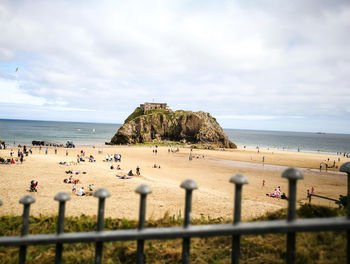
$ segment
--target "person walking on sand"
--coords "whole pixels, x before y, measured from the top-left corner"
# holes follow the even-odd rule
[[[262,183],[262,187],[266,186],[265,185],[265,180],[263,180]]]
[[[263,165],[264,165],[265,157],[263,155],[262,160]]]
[[[48,148],[46,148],[45,153],[47,156],[48,152]]]

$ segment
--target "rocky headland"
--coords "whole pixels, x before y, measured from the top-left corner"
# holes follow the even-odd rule
[[[236,148],[236,145],[230,141],[216,120],[208,113],[201,111],[197,112],[178,110],[173,112],[170,108],[164,109],[158,109],[146,111],[140,107],[137,107],[131,115],[127,118],[122,126],[118,130],[111,140],[110,144],[131,144],[153,142],[170,141],[183,142],[191,144],[199,144],[206,147]]]

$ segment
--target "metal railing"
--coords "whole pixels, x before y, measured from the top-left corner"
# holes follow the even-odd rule
[[[97,223],[97,230],[93,232],[64,233],[64,224],[65,204],[71,197],[65,192],[58,193],[54,198],[59,204],[57,234],[44,234],[28,235],[30,205],[36,201],[32,196],[25,196],[19,200],[24,207],[22,228],[20,236],[6,236],[0,237],[0,246],[19,246],[19,263],[25,263],[27,246],[32,245],[56,244],[55,263],[61,263],[63,243],[95,242],[95,263],[102,263],[103,242],[116,241],[137,240],[137,253],[136,263],[144,263],[144,241],[152,239],[174,239],[183,238],[182,255],[182,263],[190,263],[190,243],[192,237],[232,236],[232,263],[239,263],[240,247],[240,236],[245,235],[275,233],[287,233],[286,256],[286,263],[290,264],[295,262],[295,240],[296,232],[336,231],[347,231],[347,263],[350,264],[350,166],[350,162],[341,165],[340,171],[347,173],[348,184],[347,195],[347,217],[316,218],[310,219],[296,219],[296,192],[297,180],[304,179],[299,169],[289,168],[283,172],[282,177],[289,181],[289,192],[287,220],[279,220],[259,222],[241,222],[242,185],[249,183],[243,175],[238,174],[231,177],[230,182],[235,184],[233,224],[219,224],[191,226],[191,214],[192,192],[199,187],[193,180],[186,180],[179,185],[186,190],[184,222],[183,227],[156,228],[145,228],[146,197],[152,191],[149,186],[142,184],[134,191],[140,195],[140,207],[138,229],[124,230],[103,231],[104,223],[104,211],[105,199],[111,195],[106,189],[98,189],[94,194],[99,200]]]

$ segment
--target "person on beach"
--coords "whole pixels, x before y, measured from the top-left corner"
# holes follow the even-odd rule
[[[285,199],[288,200],[288,198],[284,192],[283,193],[281,196],[281,199]]]
[[[48,148],[46,148],[45,153],[47,156],[48,152]]]
[[[264,165],[265,157],[263,155],[262,160],[263,165]]]
[[[320,173],[322,169],[322,163],[320,163]]]
[[[66,156],[68,156],[68,150],[66,150]]]
[[[138,165],[136,168],[136,172],[137,176],[140,176],[140,169]]]
[[[311,194],[314,194],[314,190],[315,192],[313,185],[311,189]]]
[[[262,187],[266,186],[265,185],[265,180],[263,180],[262,183]]]
[[[86,195],[84,189],[84,187],[81,187],[78,192],[77,196],[85,196]]]
[[[57,155],[57,147],[56,145],[54,150],[56,155]]]
[[[75,193],[76,191],[76,186],[74,182],[72,188],[72,193]]]
[[[37,192],[38,181],[32,180],[30,184],[30,192]]]

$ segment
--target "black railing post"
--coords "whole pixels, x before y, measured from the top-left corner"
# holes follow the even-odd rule
[[[111,196],[108,190],[101,188],[102,189],[98,189],[94,194],[94,197],[97,197],[99,200],[98,211],[97,228],[97,232],[99,232],[103,231],[104,225],[104,217],[105,199]],[[101,264],[102,262],[103,242],[96,242],[95,257],[95,263],[97,264]]]
[[[21,204],[23,204],[24,208],[23,207],[22,223],[21,236],[25,236],[28,234],[29,224],[29,218],[30,204],[34,203],[35,201],[35,199],[31,196],[27,195],[27,196],[22,197],[19,202]],[[19,259],[19,263],[21,264],[25,263],[26,259],[26,252],[27,246],[20,246]]]
[[[340,171],[343,172],[347,173],[347,211],[347,219],[350,220],[350,162],[346,162],[348,163],[344,163],[340,168]],[[347,263],[350,264],[350,230],[347,230]]]
[[[57,233],[58,235],[63,233],[64,231],[64,221],[65,209],[65,205],[66,201],[70,200],[70,196],[68,193],[64,192],[59,192],[54,198],[54,200],[59,202],[59,208],[57,224]],[[55,264],[57,264],[61,263],[62,259],[62,255],[63,245],[62,243],[58,243],[57,242],[56,247]]]
[[[294,221],[296,218],[296,184],[297,180],[302,179],[303,179],[303,177],[302,173],[298,170],[294,168],[289,168],[284,171],[282,175],[282,178],[284,178],[288,179],[289,183],[289,191],[288,206],[288,210],[287,221],[290,222]],[[288,232],[287,235],[287,259],[286,263],[289,264],[293,264],[295,260],[295,240],[296,236],[295,232]]]
[[[148,194],[152,192],[151,188],[148,185],[142,184],[136,188],[135,192],[139,194],[140,194],[140,204],[139,217],[138,230],[140,230],[144,229],[145,225],[146,205],[146,198]],[[136,263],[140,264],[144,263],[144,240],[138,240],[137,243],[137,261]]]
[[[236,225],[241,221],[241,214],[242,192],[242,185],[244,184],[248,184],[248,181],[245,176],[240,174],[236,174],[230,178],[230,183],[231,183],[235,184],[235,188],[234,209],[234,213],[233,218],[234,216],[233,224]],[[232,251],[231,262],[235,264],[239,264],[240,246],[240,235],[234,235],[232,238]]]
[[[180,187],[185,189],[186,191],[185,204],[184,223],[184,227],[187,228],[191,223],[191,211],[192,193],[194,189],[198,189],[198,187],[196,183],[192,180],[188,179],[188,180],[183,181],[180,186]],[[190,238],[186,236],[183,240],[182,259],[182,263],[186,264],[189,263],[190,249]]]

